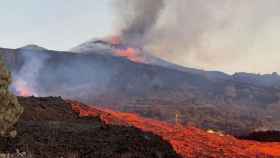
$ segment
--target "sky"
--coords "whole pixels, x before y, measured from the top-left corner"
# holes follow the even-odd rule
[[[113,19],[111,0],[34,0],[0,0],[1,4],[0,15],[0,47],[11,48],[18,48],[30,44],[36,44],[49,49],[62,50],[68,50],[71,48],[92,38],[106,36],[112,32],[112,23]]]
[[[208,70],[217,70],[229,73],[240,72],[267,73],[280,72],[280,43],[280,12],[279,8],[280,4],[280,0],[211,0],[211,2],[203,0],[115,0],[118,2],[125,2],[122,11],[127,11],[128,7],[127,2],[135,4],[130,11],[136,14],[128,13],[129,17],[121,17],[116,10],[116,5],[113,5],[114,0],[0,0],[0,47],[9,48],[18,48],[30,44],[35,44],[48,49],[57,50],[68,50],[93,38],[102,38],[110,36],[119,31],[117,27],[122,25],[127,20],[132,20],[132,24],[145,24],[142,26],[151,26],[146,33],[149,34],[144,39],[149,44],[145,46],[152,53],[174,63],[185,66]],[[144,11],[153,11],[153,1],[157,2],[164,1],[165,5],[159,10],[158,18],[148,18],[153,17]],[[151,25],[146,25],[145,22],[152,22]]]

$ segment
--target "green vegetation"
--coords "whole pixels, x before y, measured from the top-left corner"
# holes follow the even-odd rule
[[[13,128],[14,124],[16,123],[20,116],[23,112],[23,107],[19,104],[17,99],[14,95],[9,92],[8,88],[11,83],[11,76],[7,69],[6,68],[1,58],[0,59],[0,136],[15,136],[16,132]]]

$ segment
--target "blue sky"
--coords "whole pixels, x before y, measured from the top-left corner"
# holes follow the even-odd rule
[[[113,17],[111,0],[33,0],[0,0],[1,4],[0,11],[0,47],[13,48],[17,48],[29,44],[36,44],[50,49],[63,50],[67,50],[75,46],[92,38],[106,36],[112,33],[112,25]]]

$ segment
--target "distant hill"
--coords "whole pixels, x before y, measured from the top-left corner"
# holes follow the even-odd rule
[[[262,74],[264,75],[257,74],[243,73],[245,72],[241,73],[236,73],[232,76],[234,80],[239,81],[245,83],[259,85],[259,86],[272,87],[279,88],[280,86],[280,76],[275,72],[271,74]]]
[[[47,50],[47,49],[34,44],[29,44],[31,45],[27,45],[23,47],[17,49],[21,50],[25,50],[36,51],[43,51]]]

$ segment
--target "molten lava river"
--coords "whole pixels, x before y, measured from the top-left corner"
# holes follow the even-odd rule
[[[253,141],[249,141],[239,140],[229,135],[221,135],[213,133],[208,133],[204,131],[194,127],[181,127],[155,120],[143,118],[137,115],[133,114],[117,112],[106,109],[102,109],[95,107],[90,107],[81,104],[77,102],[69,101],[72,107],[73,111],[79,114],[80,117],[100,117],[104,122],[108,124],[131,125],[136,127],[144,131],[152,132],[160,136],[171,143],[176,152],[181,155],[185,158],[202,158],[206,157],[217,158],[265,158],[271,157],[280,158],[280,143],[262,143]]]

